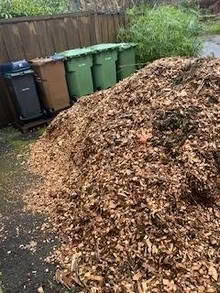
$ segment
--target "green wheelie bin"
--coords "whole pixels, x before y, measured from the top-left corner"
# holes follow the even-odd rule
[[[84,96],[90,94],[94,92],[92,73],[93,58],[92,51],[88,48],[75,49],[59,53],[58,55],[64,56],[65,63],[66,77],[70,96],[72,100],[76,99],[79,97]]]
[[[116,44],[99,44],[101,45],[97,45],[89,47],[89,48],[93,53],[93,69],[92,67],[94,86],[95,90],[97,90],[106,89],[111,87],[116,84],[117,81],[116,62],[118,58],[118,50]]]
[[[134,43],[118,43],[118,51],[117,70],[117,80],[119,81],[129,76],[135,72],[136,70],[136,44]]]

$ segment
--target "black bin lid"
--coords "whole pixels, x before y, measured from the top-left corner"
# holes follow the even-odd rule
[[[0,75],[4,75],[10,73],[14,73],[23,71],[31,69],[30,68],[30,66],[26,60],[19,60],[21,61],[11,62],[3,64],[0,65]]]

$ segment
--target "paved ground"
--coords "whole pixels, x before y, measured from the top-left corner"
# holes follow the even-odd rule
[[[28,190],[31,185],[39,183],[40,179],[35,176],[28,171],[26,161],[27,157],[26,153],[28,148],[27,145],[38,137],[38,133],[35,133],[23,135],[16,131],[9,128],[0,131],[0,293],[32,293],[37,292],[41,285],[45,293],[66,292],[65,288],[57,285],[54,279],[55,265],[47,264],[44,260],[58,243],[57,236],[47,231],[41,231],[42,227],[46,227],[48,222],[46,218],[41,215],[34,215],[23,210],[24,204],[22,197],[23,192]]]
[[[220,35],[208,35],[203,37],[203,48],[200,55],[203,57],[211,56],[219,58],[220,56]]]

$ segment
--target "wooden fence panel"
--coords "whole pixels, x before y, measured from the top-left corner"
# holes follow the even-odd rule
[[[78,28],[78,18],[69,18],[70,24],[69,28],[68,37],[69,41],[70,49],[74,48],[78,48],[81,47],[80,34],[80,32]]]
[[[95,18],[95,26],[96,42],[98,43],[102,43],[103,40],[102,35],[102,16],[100,15],[96,15]]]
[[[118,29],[119,31],[120,25],[120,18],[119,14],[115,14],[114,16],[114,20],[115,28],[114,30],[117,35],[117,33]]]
[[[3,34],[2,27],[0,27],[0,61],[1,63],[9,61],[9,58],[6,48]]]
[[[101,19],[100,17],[100,23],[102,30],[102,43],[108,43],[109,41],[108,25],[108,21],[106,15],[100,15]]]
[[[114,15],[106,15],[108,28],[108,42],[115,42],[116,38],[116,34],[114,20]]]
[[[61,52],[67,50],[68,50],[68,37],[65,28],[64,18],[60,19],[50,20],[51,25],[52,23],[53,32],[52,36],[53,36],[55,47],[56,53]]]
[[[90,45],[94,45],[97,44],[96,26],[96,15],[90,15],[90,25],[89,23],[90,31]]]
[[[74,43],[74,37],[72,31],[72,25],[71,18],[66,17],[62,20],[64,21],[64,26],[65,32],[67,39],[67,41],[68,49],[72,49],[73,47],[72,48],[71,44]]]
[[[34,21],[38,38],[38,42],[41,50],[41,56],[44,57],[52,55],[55,51],[55,49],[52,38],[52,35],[48,33],[47,22],[44,20],[40,20],[42,21]],[[34,57],[38,57],[40,56],[36,56]]]
[[[4,25],[3,24],[2,29],[4,40],[4,44],[8,53],[9,59],[12,61],[16,60],[25,59],[26,57],[26,55],[23,46],[20,36],[17,24],[12,24],[8,25]]]
[[[25,56],[28,60],[32,59],[36,57],[40,57],[41,55],[41,50],[39,42],[39,38],[37,34],[36,28],[34,22],[23,22],[18,24],[17,23],[18,30],[23,48],[25,52]]]
[[[68,47],[67,41],[65,36],[64,25],[63,19],[52,20],[52,19],[47,21],[48,32],[51,36],[52,38],[52,42],[54,46],[54,50],[56,50],[52,53],[58,53],[66,50]]]
[[[80,41],[81,47],[85,47],[90,46],[91,42],[90,39],[90,25],[89,16],[85,17],[86,16],[82,16],[78,18],[78,23],[77,21],[79,34],[80,38]]]

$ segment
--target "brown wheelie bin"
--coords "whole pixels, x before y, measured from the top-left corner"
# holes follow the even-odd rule
[[[56,113],[60,111],[69,107],[70,105],[70,100],[65,75],[65,70],[64,65],[63,58],[55,56],[48,58],[40,58],[34,59],[30,61],[31,66],[35,73],[40,95],[45,108],[50,113]]]

